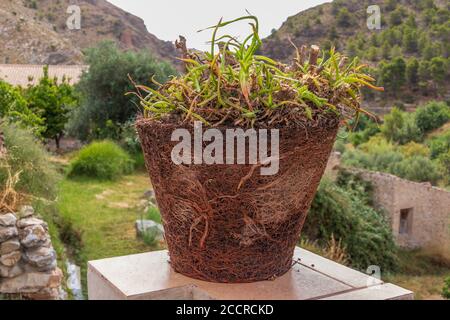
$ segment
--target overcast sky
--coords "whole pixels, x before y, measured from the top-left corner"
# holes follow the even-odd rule
[[[246,9],[259,18],[260,22],[260,33],[262,37],[268,36],[273,28],[279,28],[288,17],[296,14],[301,11],[319,4],[332,1],[318,0],[223,0],[159,0],[155,1],[143,0],[107,0],[125,10],[144,19],[149,32],[164,40],[173,41],[183,34],[187,39],[189,47],[200,49],[207,49],[208,47],[205,43],[209,40],[211,35],[208,31],[197,34],[197,30],[216,24],[221,17],[229,20],[246,14]],[[250,30],[246,23],[242,23],[224,31],[230,34],[243,36],[247,35]]]

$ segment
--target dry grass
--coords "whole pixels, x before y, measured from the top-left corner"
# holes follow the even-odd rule
[[[1,165],[6,171],[8,176],[7,177],[5,183],[1,188],[0,193],[0,213],[15,212],[18,210],[19,205],[23,204],[25,198],[25,194],[18,192],[15,187],[19,180],[21,171],[13,173],[10,167],[6,164]]]

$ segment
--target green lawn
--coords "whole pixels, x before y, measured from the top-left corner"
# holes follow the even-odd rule
[[[58,209],[65,223],[71,226],[72,232],[78,235],[81,240],[81,248],[78,252],[74,253],[75,259],[82,269],[84,285],[86,280],[86,265],[87,261],[111,257],[147,252],[158,248],[148,246],[141,240],[136,238],[136,234],[134,226],[136,220],[145,217],[142,205],[144,192],[150,188],[150,183],[147,174],[143,172],[139,172],[132,175],[124,177],[117,181],[101,181],[84,178],[80,179],[65,179],[61,182],[58,203]]]

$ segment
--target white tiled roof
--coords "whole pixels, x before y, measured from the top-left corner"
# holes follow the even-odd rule
[[[19,85],[25,87],[31,84],[36,84],[43,75],[43,71],[44,65],[28,65],[6,64],[0,64],[0,79],[13,85]],[[83,71],[83,70],[87,70],[88,66],[84,65],[49,65],[49,77],[57,77],[60,82],[64,76],[72,85],[78,82]]]

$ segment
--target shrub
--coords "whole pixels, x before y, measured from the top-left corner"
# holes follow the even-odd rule
[[[321,246],[326,246],[330,239],[336,239],[347,253],[350,264],[354,267],[365,271],[369,265],[377,265],[386,270],[394,270],[397,264],[396,255],[396,248],[389,224],[382,213],[376,211],[370,207],[370,185],[356,178],[344,178],[340,176],[337,183],[323,178],[313,203],[303,231],[303,235],[318,242]]]
[[[400,150],[402,154],[406,157],[411,157],[418,156],[429,157],[430,153],[430,149],[426,146],[425,145],[414,142],[409,142],[409,143],[400,147]]]
[[[111,180],[115,179],[123,175],[129,173],[133,170],[133,162],[126,152],[116,144],[110,141],[103,141],[99,142],[94,142],[82,149],[77,156],[71,163],[69,172],[69,176],[86,176],[100,179]]]
[[[56,196],[56,187],[58,183],[59,177],[54,166],[49,162],[49,156],[40,142],[38,142],[32,132],[20,128],[5,121],[0,124],[0,129],[4,135],[4,142],[7,152],[7,156],[1,159],[0,174],[0,182],[4,186],[9,175],[8,171],[12,174],[19,174],[19,179],[15,187],[16,191],[25,193],[31,196],[54,200]]]
[[[411,141],[419,142],[423,140],[423,132],[417,124],[414,114],[408,113],[402,111],[396,107],[394,107],[389,114],[384,117],[384,123],[382,127],[381,126],[381,131],[388,141],[395,142],[402,144],[405,144]]]
[[[450,277],[449,277],[445,279],[445,284],[443,289],[442,296],[446,299],[450,299]]]
[[[450,149],[450,131],[447,132],[443,134],[432,138],[428,143],[429,147],[431,151],[431,158],[434,159],[438,158],[441,154],[447,153]]]
[[[367,142],[362,144],[356,149],[347,151],[343,156],[343,163],[349,166],[362,168],[375,171],[392,172],[391,168],[394,163],[402,161],[404,158],[403,154],[396,149],[394,145],[388,142],[380,136],[374,136]]]
[[[417,109],[415,113],[415,120],[418,128],[426,133],[438,128],[450,120],[450,107],[444,102],[431,102]]]
[[[161,218],[161,214],[157,206],[153,205],[150,205],[147,212],[146,217],[146,219],[151,220],[155,222],[160,223],[162,222]]]
[[[423,156],[413,156],[415,157],[406,158],[401,161],[397,163],[394,163],[390,169],[390,172],[398,176],[412,181],[423,182],[429,182],[435,185],[439,180],[443,178],[441,168],[437,162],[434,162],[428,158]]]
[[[377,122],[365,115],[361,115],[356,123],[353,121],[349,123],[353,130],[349,135],[349,141],[355,146],[357,146],[368,141],[370,138],[380,132],[380,127]]]
[[[438,159],[441,165],[444,172],[445,183],[450,184],[450,150],[445,153],[441,154]]]

